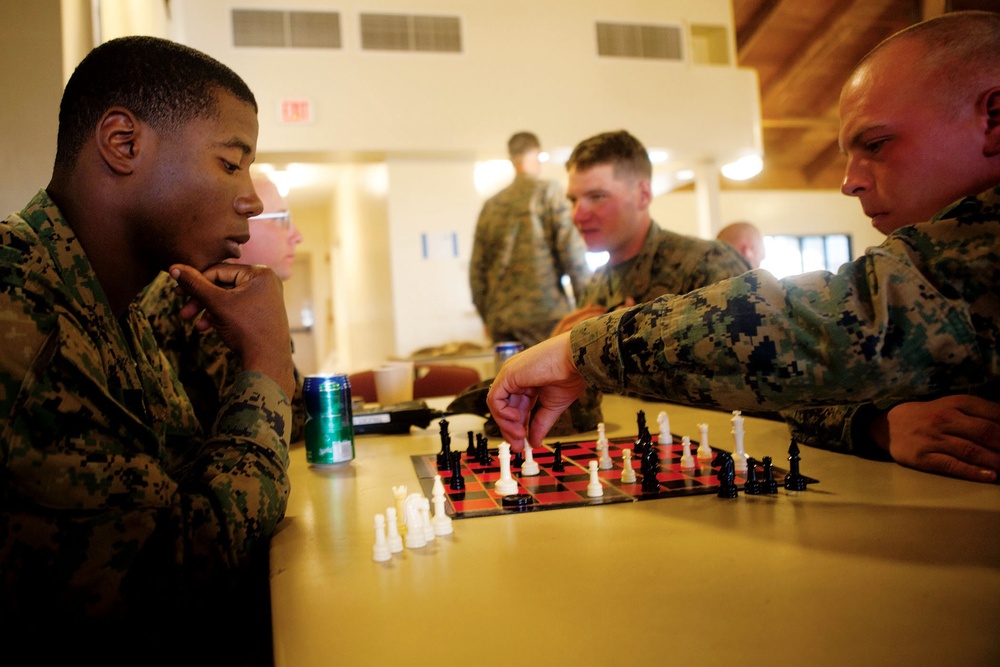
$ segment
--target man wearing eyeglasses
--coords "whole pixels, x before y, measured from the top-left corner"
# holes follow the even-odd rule
[[[174,368],[190,397],[204,429],[209,429],[214,421],[221,402],[220,398],[226,394],[240,370],[238,358],[214,331],[201,331],[193,321],[183,320],[178,313],[185,300],[175,293],[176,281],[165,273],[161,273],[142,294],[141,307],[147,314],[160,347]],[[292,276],[296,246],[304,240],[290,214],[287,203],[274,184],[266,175],[258,174],[253,177],[253,185],[263,205],[263,212],[249,219],[250,238],[241,248],[240,264],[267,265],[284,282]],[[295,371],[296,388],[292,401],[293,418],[291,440],[300,440],[304,434],[304,408],[302,400],[302,376]]]

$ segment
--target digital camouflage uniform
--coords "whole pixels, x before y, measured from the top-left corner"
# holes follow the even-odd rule
[[[176,641],[147,648],[148,655],[132,664],[155,662],[199,633],[223,633],[249,625],[250,590],[266,595],[267,540],[283,516],[289,491],[287,472],[291,412],[288,399],[275,382],[261,373],[247,372],[236,377],[213,428],[205,436],[177,377],[157,347],[147,319],[136,301],[117,319],[77,238],[45,191],[40,191],[24,210],[0,224],[0,316],[4,340],[0,362],[0,587],[1,631],[17,639],[14,623],[61,643],[70,629],[107,650],[176,630]],[[99,620],[115,619],[114,634],[109,636]],[[102,635],[86,632],[102,626]]]
[[[682,294],[743,273],[751,268],[743,256],[731,246],[722,242],[685,236],[662,229],[653,220],[642,247],[636,257],[612,267],[607,265],[598,268],[579,299],[579,307],[599,305],[612,309],[621,306],[627,297],[632,297],[638,304],[666,294]]]
[[[548,338],[556,324],[572,309],[560,280],[565,275],[569,276],[574,296],[578,297],[591,275],[585,259],[586,246],[573,224],[563,188],[558,182],[539,179],[529,174],[518,174],[512,184],[486,201],[477,222],[470,266],[470,285],[474,304],[495,341],[518,341],[528,347]]]
[[[682,294],[741,274],[751,269],[744,257],[731,246],[722,242],[685,236],[664,230],[652,221],[642,248],[634,258],[614,266],[605,265],[597,269],[580,299],[580,306],[601,305],[611,310],[621,306],[629,296],[638,304],[669,294]],[[569,413],[574,429],[579,432],[593,430],[602,419],[600,391],[589,389],[570,408]]]
[[[626,392],[699,406],[763,411],[875,401],[877,405],[954,392],[995,393],[1000,373],[997,338],[1000,320],[1000,187],[956,203],[932,222],[902,228],[837,273],[815,272],[778,280],[761,269],[681,296],[658,300],[581,323],[570,332],[574,362],[589,384],[605,391]]]
[[[163,271],[144,291],[140,299],[141,308],[147,314],[159,347],[176,371],[204,427],[210,429],[218,413],[223,399],[241,370],[238,357],[222,340],[215,330],[197,331],[192,320],[183,320],[178,313],[185,300],[175,292],[177,282]],[[305,410],[302,396],[303,378],[295,369],[295,392],[292,398],[292,428],[289,442],[296,442],[304,437]]]

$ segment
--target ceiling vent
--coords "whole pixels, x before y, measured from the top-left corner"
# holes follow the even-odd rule
[[[361,13],[360,18],[362,50],[375,50],[435,52],[445,52],[454,53],[462,51],[461,26],[459,17],[443,16],[428,16],[374,13]]]
[[[680,27],[600,22],[596,23],[598,52],[599,56],[660,59],[679,61],[683,60],[682,37]]]
[[[237,47],[309,48],[341,49],[340,14],[336,12],[262,10],[233,9],[232,14],[233,45]]]

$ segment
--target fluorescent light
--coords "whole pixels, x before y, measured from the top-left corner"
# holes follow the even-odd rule
[[[763,162],[761,157],[757,155],[747,155],[733,162],[726,164],[721,167],[721,171],[722,175],[729,179],[738,181],[747,180],[759,174],[762,170],[763,166]]]

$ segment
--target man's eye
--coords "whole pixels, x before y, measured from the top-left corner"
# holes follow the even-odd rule
[[[225,160],[223,160],[224,169],[229,173],[233,173],[239,169],[239,166],[231,163]]]
[[[871,153],[877,153],[881,148],[889,139],[884,138],[869,142],[865,146],[866,150]]]

